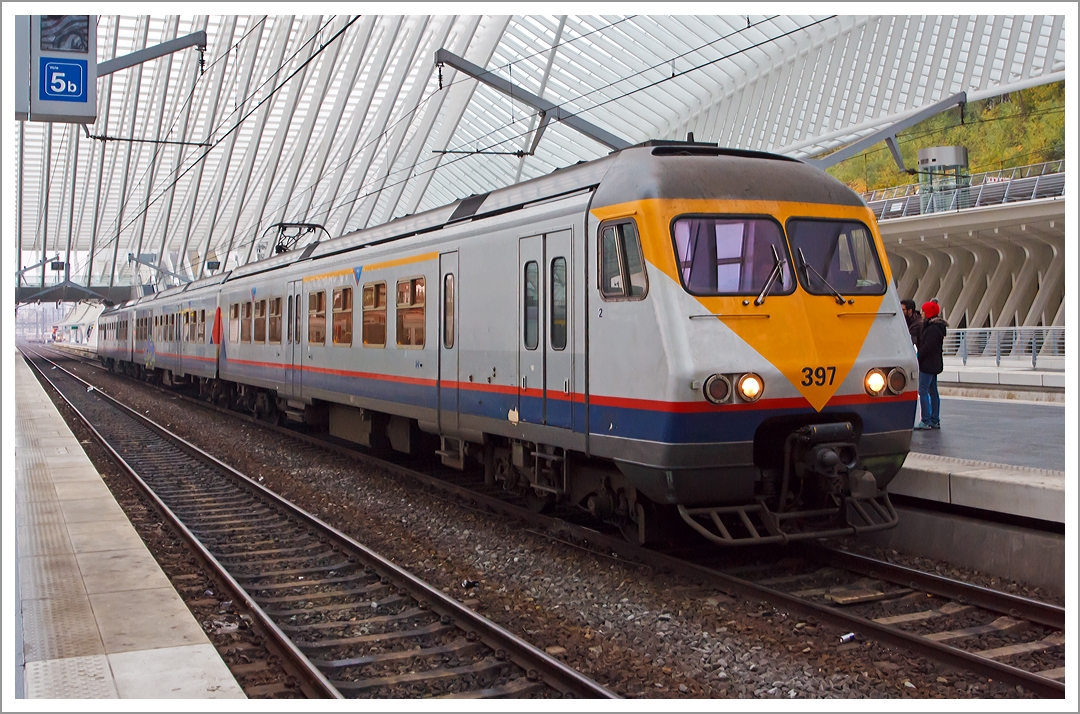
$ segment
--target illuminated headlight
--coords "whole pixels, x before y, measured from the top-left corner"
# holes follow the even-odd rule
[[[711,376],[705,381],[703,389],[704,395],[706,399],[713,403],[723,403],[729,400],[731,393],[731,384],[729,379],[725,375],[716,374]]]
[[[761,377],[753,373],[749,373],[742,376],[738,382],[738,391],[743,400],[749,402],[753,402],[759,399],[763,391],[763,381]]]
[[[883,371],[879,369],[872,369],[867,374],[864,380],[864,385],[867,393],[873,396],[880,396],[885,391],[887,383],[886,377]]]
[[[907,376],[902,368],[897,367],[891,370],[888,375],[888,389],[892,394],[897,395],[901,394],[907,386]]]

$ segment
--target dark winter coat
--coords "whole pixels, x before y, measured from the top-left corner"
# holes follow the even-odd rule
[[[925,321],[922,314],[915,310],[910,318],[906,318],[910,337],[914,345],[918,346],[921,334]]]
[[[917,346],[920,373],[939,374],[943,372],[943,343],[947,330],[947,324],[941,317],[935,317],[924,321]]]

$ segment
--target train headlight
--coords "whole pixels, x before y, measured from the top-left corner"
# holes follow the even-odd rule
[[[730,381],[726,376],[718,374],[714,374],[707,379],[704,384],[703,391],[704,395],[708,401],[716,404],[727,402],[731,395],[731,385]]]
[[[879,369],[872,369],[866,375],[864,382],[865,390],[872,396],[878,396],[882,395],[886,388],[887,382],[886,377],[883,371]]]
[[[897,395],[901,394],[907,386],[907,376],[905,372],[902,368],[897,367],[891,370],[888,375],[888,389],[892,394]]]
[[[753,373],[749,373],[742,376],[738,382],[738,392],[743,399],[748,402],[753,402],[759,399],[763,391],[764,385],[761,377]]]

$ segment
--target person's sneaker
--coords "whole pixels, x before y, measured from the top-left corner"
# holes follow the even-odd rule
[[[940,423],[935,423],[929,426],[932,429],[939,429],[941,428]]]
[[[932,426],[922,421],[921,421],[914,426],[914,430],[929,430],[933,428]]]

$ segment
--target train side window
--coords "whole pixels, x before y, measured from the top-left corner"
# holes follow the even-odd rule
[[[250,343],[252,338],[252,302],[249,301],[242,304],[241,331],[241,341]]]
[[[240,321],[239,317],[240,313],[240,307],[239,303],[230,304],[229,313],[229,336],[230,342],[235,343],[239,342]]]
[[[385,282],[364,284],[362,296],[362,342],[365,347],[384,347],[386,343],[387,299],[387,286]]]
[[[197,311],[191,310],[189,314],[190,318],[188,325],[188,329],[187,340],[190,342],[195,342],[197,334]]]
[[[352,342],[353,293],[352,288],[347,287],[334,289],[332,303],[332,340],[335,345],[351,346]]]
[[[295,313],[294,338],[296,344],[300,344],[302,340],[301,335],[302,316],[301,301],[301,295],[295,295]]]
[[[292,344],[292,334],[293,299],[291,295],[286,297],[287,307],[287,313],[285,322],[286,326],[286,344]]]
[[[551,348],[558,351],[564,350],[567,343],[567,289],[566,258],[558,257],[551,261],[551,296],[550,327],[549,331]]]
[[[173,313],[168,316],[168,341],[171,342],[175,341],[175,327],[176,315],[177,314]]]
[[[524,268],[524,343],[527,350],[534,350],[538,347],[539,319],[539,280],[538,263],[534,261],[528,261]]]
[[[448,273],[444,278],[444,287],[443,316],[444,332],[443,336],[445,349],[453,349],[455,338],[454,325],[455,313],[454,274]]]
[[[197,342],[203,345],[206,341],[206,312],[204,308],[198,312],[198,319]]]
[[[263,344],[266,340],[266,299],[254,301],[254,342]]]
[[[397,345],[403,347],[423,347],[425,343],[424,329],[425,325],[425,281],[423,277],[398,281],[397,286],[396,315],[397,325]]]
[[[268,342],[277,344],[281,344],[281,297],[270,298],[268,308],[269,312],[268,317]]]
[[[638,233],[635,222],[631,220],[622,220],[602,225],[600,229],[598,269],[600,273],[599,284],[602,298],[607,300],[616,299],[643,299],[648,291],[648,281]]]
[[[325,291],[309,293],[308,321],[308,340],[309,344],[325,344],[326,328],[326,310]]]

